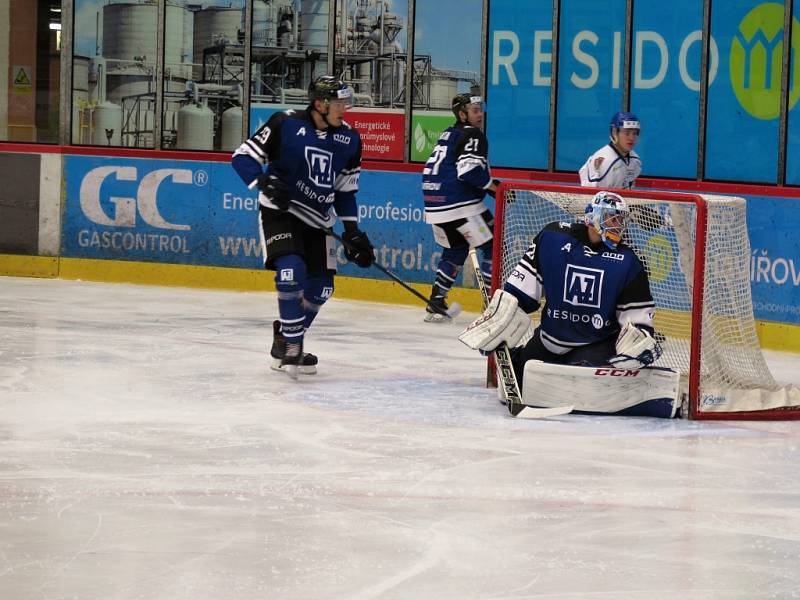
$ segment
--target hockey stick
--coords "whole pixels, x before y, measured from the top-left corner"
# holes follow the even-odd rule
[[[452,302],[448,310],[444,310],[431,304],[428,298],[402,280],[398,276],[388,269],[384,267],[378,262],[374,261],[372,265],[423,301],[433,312],[443,315],[451,319],[460,314],[462,307],[458,302]],[[350,245],[339,235],[335,233],[332,229],[328,228],[323,230],[329,235],[344,245],[350,247]]]
[[[572,411],[572,406],[546,408],[530,407],[523,404],[519,386],[512,364],[510,349],[506,343],[501,343],[493,352],[496,363],[503,396],[506,401],[507,409],[512,416],[520,418],[541,418],[566,414]],[[475,249],[471,247],[469,254],[485,309],[489,302],[489,297],[487,288],[481,272],[480,263]]]

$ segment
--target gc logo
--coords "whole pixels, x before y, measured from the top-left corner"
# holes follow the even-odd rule
[[[109,201],[115,205],[115,209],[110,217],[103,209],[100,200],[100,189],[106,178],[113,175],[120,181],[136,181],[138,176],[137,167],[105,166],[93,169],[86,174],[80,186],[79,197],[81,209],[87,218],[97,224],[120,227],[135,227],[137,207],[142,219],[148,224],[156,228],[172,230],[191,230],[190,225],[171,223],[164,219],[157,206],[157,192],[160,185],[165,179],[172,177],[172,183],[205,185],[207,178],[206,174],[200,170],[195,177],[191,169],[157,169],[146,174],[139,184],[135,198],[110,196]]]
[[[783,35],[784,5],[770,2],[758,5],[747,14],[740,23],[732,41],[730,53],[730,78],[734,93],[739,103],[746,112],[756,118],[766,120],[776,119],[780,116],[781,72],[783,45]],[[789,109],[793,108],[800,95],[800,87],[795,83],[800,81],[800,61],[791,60],[793,72],[790,77],[789,102]],[[800,22],[793,17],[792,24],[791,55],[796,57],[800,51]]]

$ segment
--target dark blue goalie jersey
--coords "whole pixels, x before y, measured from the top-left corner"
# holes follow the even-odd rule
[[[480,129],[465,124],[456,124],[443,132],[424,167],[422,187],[425,202],[426,222],[434,224],[447,222],[479,214],[486,210],[483,201],[485,195],[485,188],[491,184],[490,166],[488,160],[488,141]]]
[[[269,170],[288,186],[292,193],[292,212],[313,228],[331,228],[337,216],[342,220],[357,222],[357,206],[355,197],[361,169],[361,142],[359,134],[347,124],[322,130],[317,129],[308,111],[289,110],[275,114],[233,153],[232,166],[251,189],[256,186],[256,179],[263,171],[263,166],[269,163]],[[261,192],[258,200],[264,206],[275,208],[270,199]]]
[[[563,354],[575,348],[617,336],[621,327],[629,321],[652,330],[655,307],[645,269],[633,250],[622,242],[613,251],[601,243],[593,245],[589,239],[586,225],[579,223],[555,223],[548,225],[539,233],[504,285],[504,289],[516,296],[522,309],[529,313],[537,310],[544,295],[546,300],[541,317],[541,338],[546,348],[557,354]]]

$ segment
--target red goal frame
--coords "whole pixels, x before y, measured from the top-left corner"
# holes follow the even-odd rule
[[[692,305],[690,324],[688,394],[689,418],[713,420],[781,420],[800,419],[800,409],[795,407],[731,412],[700,411],[703,316],[705,283],[706,251],[708,220],[708,203],[701,195],[691,193],[632,190],[612,190],[627,198],[635,198],[694,204],[696,211]],[[570,194],[590,195],[600,190],[585,187],[527,182],[503,182],[497,187],[494,231],[496,238],[502,238],[503,227],[505,220],[506,193],[510,190],[526,190]],[[493,250],[493,269],[491,285],[492,292],[502,286],[501,277],[501,264],[503,245],[496,239]],[[488,382],[494,382],[494,364],[490,356]],[[537,232],[531,232],[531,241]]]

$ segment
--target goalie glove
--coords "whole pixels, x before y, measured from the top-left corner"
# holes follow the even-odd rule
[[[617,355],[610,358],[609,363],[616,368],[625,369],[638,369],[653,363],[661,356],[662,352],[661,346],[649,330],[629,322],[621,329],[616,342],[616,349]]]
[[[503,290],[497,289],[494,294],[491,301],[481,316],[471,323],[458,337],[461,342],[473,349],[487,352],[495,350],[500,344],[505,342],[510,348],[514,348],[528,331],[531,323],[529,315],[519,308],[517,297]]]

